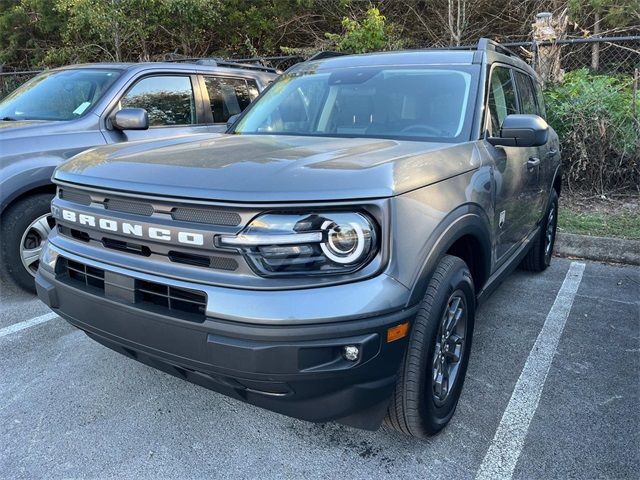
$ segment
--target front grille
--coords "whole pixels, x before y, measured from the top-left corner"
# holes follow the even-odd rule
[[[239,226],[243,218],[239,213],[218,208],[213,209],[171,205],[161,201],[157,202],[160,208],[156,210],[153,204],[144,200],[125,198],[115,195],[109,195],[105,196],[94,194],[93,198],[90,193],[62,186],[59,190],[59,197],[67,201],[83,205],[90,205],[92,202],[103,205],[106,210],[114,211],[147,217],[151,216],[155,213],[170,213],[173,220],[202,224],[224,226]]]
[[[61,236],[89,244],[93,247],[118,251],[124,254],[145,257],[152,261],[160,261],[191,266],[221,273],[235,272],[246,267],[239,253],[219,250],[214,240],[216,234],[227,234],[240,230],[244,218],[252,218],[257,214],[254,210],[231,208],[217,204],[210,205],[169,199],[129,196],[125,193],[73,188],[63,185],[58,187],[58,196],[67,202],[81,204],[88,208],[77,208],[77,215],[84,215],[82,222],[70,219],[59,218],[58,231]],[[204,242],[198,245],[180,241],[176,231],[197,231],[203,236]],[[171,230],[171,239],[150,236],[151,227]],[[143,233],[127,233],[123,230],[125,222],[139,226]],[[112,218],[118,225],[112,229],[102,228],[102,217]],[[73,207],[60,201],[62,209]]]
[[[83,284],[87,290],[99,290],[104,291],[104,270],[96,268],[75,261],[64,259],[58,260],[58,263],[65,271],[70,280],[78,284]]]
[[[206,294],[201,291],[166,285],[154,282],[132,278],[101,269],[62,257],[60,257],[56,266],[56,278],[60,281],[93,294],[102,296],[122,303],[133,304],[136,308],[186,320],[201,322],[206,319]]]
[[[241,218],[239,214],[234,212],[229,212],[217,210],[208,210],[178,207],[173,209],[171,214],[173,219],[182,221],[215,225],[228,226],[236,226],[240,224]]]
[[[59,191],[59,197],[72,203],[76,203],[84,205],[91,205],[91,199],[90,195],[84,192],[78,191],[73,189],[61,188]]]
[[[57,226],[58,232],[62,235],[76,239],[86,243],[92,240],[87,232],[81,231],[74,229],[58,224]]]
[[[237,261],[234,258],[215,256],[211,256],[211,268],[222,270],[232,271],[237,270],[239,266]]]
[[[149,247],[135,243],[118,240],[106,237],[102,237],[102,243],[104,247],[138,255],[149,257],[151,255],[151,251]]]
[[[162,310],[167,310],[171,312],[177,312],[200,316],[204,318],[206,307],[206,297],[204,293],[165,285],[147,281],[138,280],[136,283],[136,293],[141,293],[141,302],[157,306]]]
[[[115,211],[143,216],[150,216],[154,214],[154,209],[152,205],[148,203],[112,198],[108,198],[104,200],[104,209]]]
[[[169,259],[173,262],[203,267],[207,267],[219,270],[234,271],[238,268],[238,264],[236,260],[228,257],[212,256],[200,255],[172,250],[168,252]]]
[[[195,266],[217,270],[234,271],[239,268],[238,262],[233,258],[214,255],[198,254],[175,250],[169,250],[167,256],[171,262]],[[92,238],[100,243],[104,248],[112,249],[127,253],[145,257],[149,257],[153,254],[150,247],[139,243],[120,240],[104,236],[98,235]],[[92,237],[86,232],[70,228],[60,224],[57,227],[60,235],[87,243],[91,241]]]

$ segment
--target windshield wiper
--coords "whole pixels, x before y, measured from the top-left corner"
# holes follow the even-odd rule
[[[12,117],[6,116],[0,119],[2,121],[17,121],[17,119]]]

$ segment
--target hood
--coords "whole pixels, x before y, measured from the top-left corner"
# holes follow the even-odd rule
[[[56,180],[100,188],[172,197],[241,202],[323,201],[390,197],[477,168],[480,162],[475,143],[453,144],[377,139],[255,135],[201,135],[167,140],[138,142],[97,148],[81,153],[58,168],[54,176]]]
[[[7,136],[12,136],[15,134],[19,136],[23,136],[23,132],[30,131],[34,130],[34,127],[38,127],[44,125],[50,124],[51,122],[40,120],[18,120],[14,121],[0,121],[0,138],[4,138]]]
[[[0,140],[8,140],[39,137],[67,133],[71,133],[82,129],[82,123],[77,123],[87,120],[86,118],[65,121],[31,120],[0,121]]]

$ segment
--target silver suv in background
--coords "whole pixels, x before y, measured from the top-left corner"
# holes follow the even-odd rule
[[[95,146],[138,140],[165,139],[172,137],[225,131],[228,118],[241,112],[277,75],[275,70],[264,67],[217,60],[203,60],[198,63],[85,64],[50,70],[36,76],[0,102],[0,270],[6,272],[19,286],[35,292],[34,280],[41,245],[54,224],[48,210],[55,191],[50,179],[55,167],[76,154]]]

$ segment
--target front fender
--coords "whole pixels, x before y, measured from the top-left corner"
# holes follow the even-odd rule
[[[51,157],[40,157],[23,160],[9,165],[0,171],[0,214],[17,198],[30,191],[50,186],[53,192],[53,185],[51,182],[51,177],[55,169],[62,159]]]
[[[409,306],[422,300],[428,284],[440,260],[457,240],[465,236],[473,237],[478,246],[478,251],[474,251],[474,255],[479,263],[483,278],[473,278],[477,288],[481,287],[488,277],[491,271],[492,253],[492,247],[489,221],[486,215],[478,205],[472,204],[467,204],[459,207],[446,216],[434,230],[422,249],[417,275],[412,285]]]
[[[96,129],[97,119],[90,114],[84,118],[77,121],[61,122],[47,122],[36,128],[30,129],[5,129],[1,142],[0,155],[0,213],[4,210],[10,203],[20,196],[31,190],[51,185],[51,178],[54,170],[57,166],[81,152],[97,145],[101,145],[105,143],[102,133]]]

